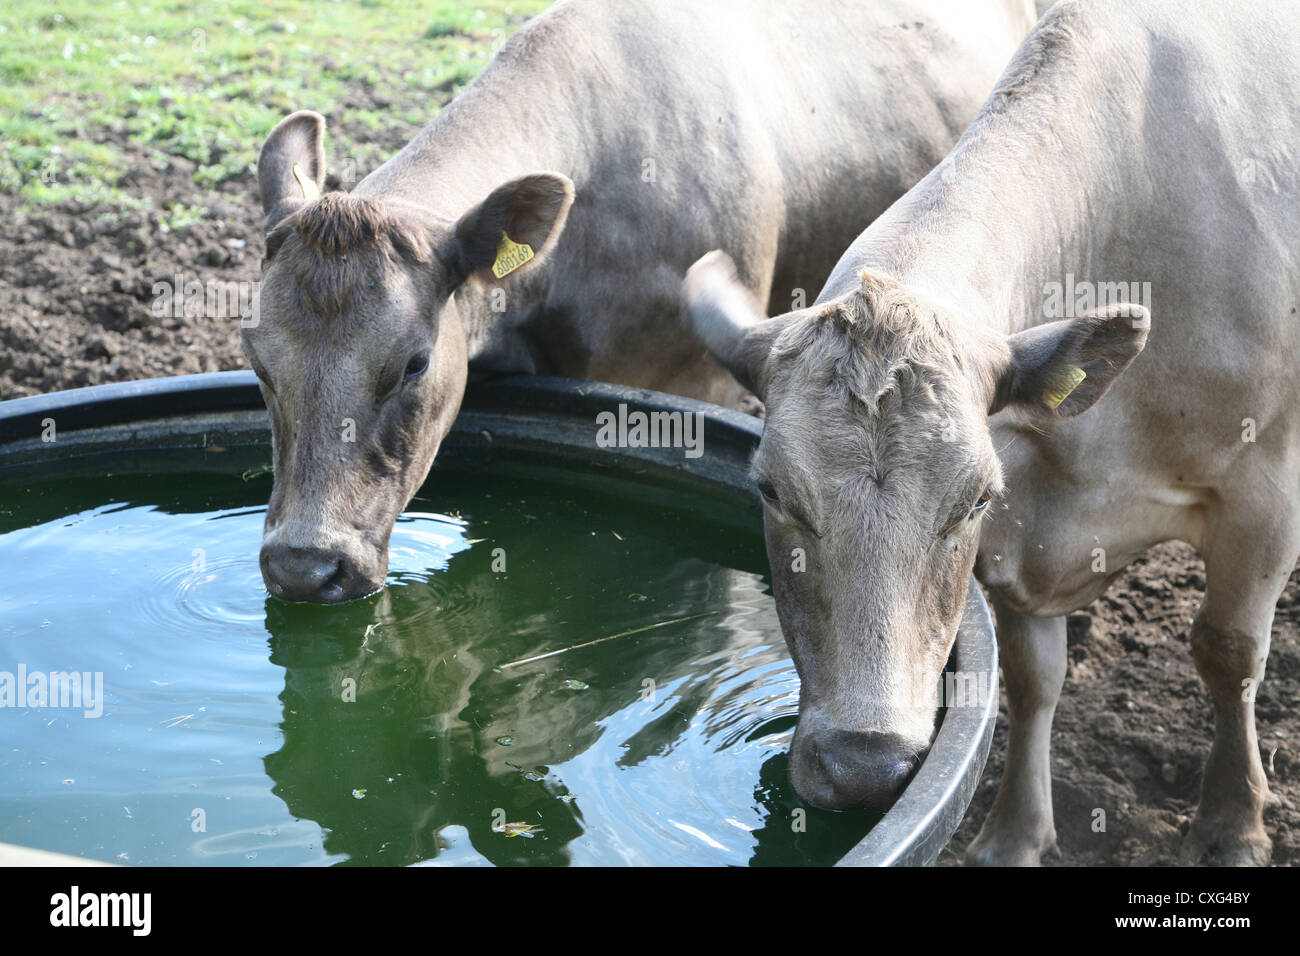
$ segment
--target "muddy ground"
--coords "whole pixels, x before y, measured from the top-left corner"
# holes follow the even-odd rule
[[[194,164],[182,158],[162,156],[110,131],[99,134],[128,156],[130,165],[119,187],[131,195],[152,200],[152,209],[121,212],[74,204],[48,205],[24,209],[18,198],[0,191],[0,220],[8,224],[0,233],[0,399],[108,382],[247,367],[239,348],[238,317],[177,317],[170,301],[160,308],[158,289],[196,281],[206,286],[257,280],[264,248],[256,179],[251,172],[225,181],[217,190],[196,185]],[[374,142],[388,156],[400,149],[419,128],[397,125],[379,137],[330,116],[330,132],[340,131],[354,140]],[[207,209],[205,218],[179,229],[164,230],[157,211],[176,204]],[[340,188],[331,173],[326,188]],[[367,91],[357,90],[358,102],[366,101]]]
[[[1187,632],[1206,589],[1204,566],[1192,547],[1170,542],[1146,553],[1098,601],[1068,618],[1069,668],[1054,725],[1052,759],[1054,812],[1061,857],[1053,865],[1176,866],[1179,848],[1199,800],[1203,765],[1212,739],[1212,705],[1193,663]],[[1300,740],[1300,575],[1293,575],[1276,610],[1266,676],[1257,693],[1256,708],[1260,752],[1274,802],[1265,812],[1265,824],[1274,841],[1273,864],[1294,865],[1300,861],[1300,764],[1295,747]],[[1006,708],[1004,695],[989,761],[968,815],[940,862],[953,863],[975,837],[996,792],[1006,753]],[[1106,832],[1093,832],[1094,809],[1105,809]]]
[[[140,150],[121,188],[153,199],[156,209],[176,202],[206,207],[209,215],[199,223],[165,233],[149,211],[104,218],[93,208],[50,206],[23,215],[15,198],[0,193],[0,216],[9,226],[0,233],[0,399],[112,381],[243,367],[236,318],[175,317],[154,312],[155,283],[188,280],[248,281],[258,277],[262,252],[261,217],[251,173],[208,191],[195,186],[192,164]],[[1194,670],[1186,633],[1204,590],[1204,569],[1191,548],[1167,544],[1136,564],[1103,598],[1069,619],[1070,670],[1055,725],[1053,758],[1055,814],[1063,865],[1160,865],[1173,863],[1195,807],[1212,727],[1210,701]],[[1268,673],[1257,700],[1261,753],[1275,800],[1265,818],[1275,843],[1274,863],[1292,865],[1300,856],[1300,582],[1294,577],[1278,607]],[[999,781],[1006,747],[1005,703],[989,763],[967,819],[941,862],[954,863],[984,818]],[[400,147],[415,130],[399,125],[380,137],[385,156]],[[1092,832],[1093,810],[1106,809],[1106,832]]]

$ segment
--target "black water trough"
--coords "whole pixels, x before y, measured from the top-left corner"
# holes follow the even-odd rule
[[[761,436],[762,422],[737,412],[652,391],[558,378],[513,376],[472,386],[440,455],[471,454],[488,446],[543,457],[549,462],[594,463],[651,472],[663,478],[687,482],[697,491],[751,503],[754,534],[761,534],[761,508],[748,475],[748,461]],[[104,454],[221,446],[236,459],[265,462],[270,425],[252,372],[224,372],[99,386],[0,402],[0,476],[41,475],[57,464],[58,473],[97,474]],[[896,803],[866,837],[838,862],[843,866],[929,865],[936,859],[964,816],[987,759],[997,711],[997,652],[992,619],[978,584],[972,581],[962,624],[949,665],[952,671],[985,676],[989,691],[977,705],[947,708],[930,753]],[[629,411],[705,413],[709,453],[696,459],[684,458],[678,448],[596,448],[592,440],[595,415],[625,402]],[[56,423],[57,442],[41,440],[49,419]],[[120,454],[113,469],[123,471]]]

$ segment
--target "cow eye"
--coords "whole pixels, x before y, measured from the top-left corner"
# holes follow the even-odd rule
[[[775,505],[779,503],[779,498],[776,490],[770,482],[765,479],[760,479],[757,483],[757,487],[762,497],[768,502]]]
[[[992,495],[990,490],[986,489],[975,504],[968,517],[969,520],[972,520],[985,510],[986,510],[991,500]]]
[[[408,362],[405,368],[404,375],[404,382],[408,382],[418,377],[426,371],[428,366],[428,353],[421,353],[412,357]]]

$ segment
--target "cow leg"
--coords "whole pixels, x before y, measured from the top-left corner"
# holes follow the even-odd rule
[[[1254,716],[1254,693],[1264,674],[1275,605],[1295,565],[1296,554],[1292,540],[1281,541],[1256,529],[1231,528],[1229,533],[1220,533],[1206,550],[1207,594],[1191,628],[1191,642],[1197,669],[1210,693],[1214,708],[1214,738],[1202,781],[1201,802],[1181,854],[1184,863],[1208,862],[1221,865],[1267,865],[1272,847],[1263,825],[1262,811],[1270,794],[1259,753]]]
[[[967,851],[967,862],[976,865],[1038,865],[1044,853],[1055,849],[1056,842],[1051,795],[1050,747],[1051,724],[1067,670],[1065,617],[1035,618],[1008,609],[994,596],[992,602],[997,616],[999,646],[1008,702],[1008,751],[1001,786],[979,834]]]

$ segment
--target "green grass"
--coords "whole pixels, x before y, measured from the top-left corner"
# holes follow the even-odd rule
[[[175,202],[168,205],[163,215],[159,217],[159,227],[162,232],[173,232],[182,230],[188,226],[201,221],[208,211],[202,206],[193,206],[183,203]]]
[[[153,3],[103,0],[7,0],[0,10],[0,191],[20,196],[24,205],[71,201],[128,208],[139,201],[123,190],[127,143],[194,162],[196,186],[207,190],[251,171],[264,135],[285,113],[309,107],[345,124],[331,129],[326,153],[350,158],[364,172],[385,158],[363,135],[367,131],[418,127],[484,67],[497,47],[525,16],[546,8],[548,0],[413,0],[244,0]],[[194,212],[163,212],[159,220],[176,226]]]

